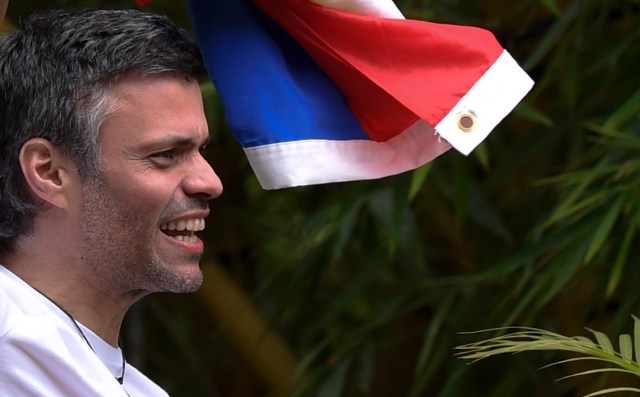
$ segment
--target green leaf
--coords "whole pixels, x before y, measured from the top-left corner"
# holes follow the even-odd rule
[[[602,373],[606,373],[615,372],[629,374],[633,375],[637,375],[637,373],[629,370],[618,368],[597,368],[599,369],[588,370],[574,374],[569,375],[558,379],[559,380],[563,380],[581,376],[598,374]],[[557,364],[559,363],[554,363]]]
[[[629,253],[636,230],[635,224],[630,224],[627,228],[626,232],[612,268],[608,281],[606,291],[606,297],[610,298],[617,287],[623,275],[624,267],[629,258]]]
[[[446,298],[439,308],[435,316],[431,321],[431,323],[427,330],[418,359],[418,363],[415,371],[417,376],[426,370],[428,362],[438,338],[442,324],[448,315],[450,315],[451,307],[454,301],[455,292],[451,292]]]
[[[540,40],[539,44],[529,56],[524,63],[524,67],[526,70],[530,70],[538,65],[543,59],[554,47],[559,40],[564,37],[565,31],[569,28],[576,18],[584,5],[584,1],[578,0],[574,0],[567,8],[548,31],[542,40]]]
[[[571,243],[564,247],[554,258],[550,265],[550,270],[544,274],[547,277],[541,277],[540,281],[542,294],[536,303],[536,307],[541,307],[546,304],[565,288],[567,284],[572,280],[574,275],[582,265],[584,256],[587,249],[587,242],[579,237],[589,232],[589,224],[576,232],[576,239]]]
[[[515,332],[501,335],[478,342],[469,343],[455,348],[462,351],[458,355],[473,362],[499,354],[518,353],[526,351],[547,350],[558,350],[579,353],[583,356],[567,359],[544,366],[545,369],[550,366],[585,360],[595,360],[601,362],[613,364],[617,366],[587,370],[565,376],[560,379],[565,379],[580,376],[611,372],[616,372],[632,374],[640,377],[640,365],[632,361],[633,344],[630,336],[625,334],[619,337],[620,348],[621,354],[616,354],[609,338],[604,333],[586,328],[596,337],[597,345],[591,340],[582,336],[570,338],[559,334],[541,329],[524,327],[505,327],[497,330],[505,330],[516,329]],[[637,325],[640,320],[634,316],[636,339],[640,337]]]
[[[616,220],[620,214],[625,201],[623,197],[619,197],[614,203],[606,214],[602,218],[598,224],[592,239],[588,250],[584,260],[586,264],[591,261],[595,254],[599,251],[606,240]]]
[[[558,203],[551,216],[542,223],[541,229],[543,230],[558,222],[581,212],[587,211],[608,198],[612,193],[607,190],[596,191],[590,194],[586,194],[587,190],[594,181],[617,169],[617,167],[610,167],[607,163],[608,159],[602,159],[595,165],[588,170],[584,170],[578,175],[569,175],[557,177],[551,180],[556,183],[565,180],[572,184],[577,184],[573,188],[566,193],[566,197]]]
[[[633,118],[637,118],[640,113],[640,89],[623,104],[608,118],[603,127],[604,131],[614,130],[618,128],[629,120]]]
[[[623,334],[619,336],[619,344],[621,357],[628,362],[632,362],[633,358],[633,345],[631,337],[629,334]]]
[[[388,229],[389,240],[388,243],[388,249],[391,257],[395,253],[399,243],[402,238],[402,234],[404,227],[407,223],[408,213],[408,200],[410,188],[412,181],[412,177],[410,180],[405,174],[396,178],[393,189],[393,197],[391,219],[390,227]]]
[[[640,389],[628,387],[618,387],[614,388],[610,388],[599,391],[592,393],[589,394],[583,397],[593,397],[608,394],[627,391],[628,392],[640,392]]]
[[[326,380],[321,386],[318,393],[318,397],[339,397],[343,395],[347,374],[350,364],[350,360],[343,360],[333,368],[330,374]]]
[[[367,394],[369,392],[373,381],[375,370],[375,366],[376,362],[375,357],[375,349],[371,346],[367,346],[361,354],[358,360],[358,366],[356,376],[359,389]]]
[[[483,143],[477,147],[474,151],[474,154],[478,159],[481,165],[485,171],[489,171],[489,154],[488,152],[486,143]]]
[[[538,109],[526,102],[522,102],[515,109],[514,113],[523,118],[540,124],[546,127],[553,127],[555,123],[551,118],[543,113]]]
[[[611,342],[607,335],[604,334],[604,333],[587,328],[595,337],[598,344],[601,350],[608,354],[613,355],[615,354],[615,351]]]
[[[635,362],[640,365],[640,318],[639,318],[634,315],[632,315],[632,317],[634,321],[634,342],[635,358]]]
[[[216,94],[216,90],[211,81],[212,80],[206,80],[199,84],[201,85],[200,86],[201,92],[203,96],[205,98]]]
[[[560,16],[562,12],[555,1],[556,0],[539,0],[539,3],[546,7],[546,8],[556,16]]]
[[[332,257],[334,261],[341,256],[353,233],[356,226],[357,218],[363,204],[363,200],[357,199],[352,202],[350,202],[342,208],[335,225],[338,229],[335,234],[332,252]]]
[[[429,173],[433,166],[433,162],[429,162],[413,171],[412,174],[408,196],[408,201],[412,202],[417,194],[420,190],[424,183]]]

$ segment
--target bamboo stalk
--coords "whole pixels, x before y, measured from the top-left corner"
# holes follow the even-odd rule
[[[0,25],[1,25],[4,19],[7,9],[9,0],[0,0]]]
[[[304,377],[296,375],[297,360],[287,345],[273,330],[269,330],[266,322],[257,311],[247,296],[233,281],[220,266],[214,263],[208,263],[202,266],[205,278],[205,282],[198,293],[201,299],[206,303],[223,327],[230,340],[251,365],[259,378],[279,397],[288,397],[294,394],[296,386]]]

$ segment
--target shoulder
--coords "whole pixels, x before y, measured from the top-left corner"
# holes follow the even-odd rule
[[[0,385],[2,385],[2,395],[19,396],[35,396],[39,395],[52,397],[119,396],[123,395],[120,386],[82,339],[75,334],[73,329],[50,310],[26,284],[11,272],[0,265]]]
[[[19,314],[19,318],[0,339],[0,385],[2,385],[2,395],[23,396],[74,397],[97,396],[125,396],[120,386],[82,339],[68,330],[53,316],[42,316]]]
[[[131,396],[142,396],[165,397],[169,397],[167,392],[141,372],[131,365],[127,364],[125,380],[124,386]]]
[[[0,265],[0,338],[7,334],[16,324],[20,316],[20,312],[16,305],[15,299],[13,296],[14,287],[11,285],[12,281],[7,273],[9,271]]]

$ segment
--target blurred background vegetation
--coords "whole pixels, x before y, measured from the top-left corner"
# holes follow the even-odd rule
[[[568,335],[585,335],[585,325],[613,336],[630,330],[640,302],[640,94],[640,2],[636,0],[397,0],[406,17],[438,22],[473,25],[490,29],[538,83],[532,92],[469,158],[452,151],[416,171],[380,180],[269,191],[261,191],[241,150],[228,130],[213,86],[202,85],[214,143],[210,160],[225,184],[225,194],[213,203],[205,236],[208,250],[202,264],[207,277],[203,289],[195,295],[149,297],[134,308],[128,317],[124,337],[129,359],[176,397],[196,396],[441,397],[575,397],[628,380],[607,375],[556,381],[584,364],[569,363],[540,370],[544,364],[570,356],[549,352],[494,357],[471,365],[455,357],[454,347],[481,338],[460,332],[510,325],[533,326]],[[81,7],[136,8],[134,0],[11,0],[5,30],[38,7]],[[190,27],[185,1],[155,0],[144,11],[163,13]]]

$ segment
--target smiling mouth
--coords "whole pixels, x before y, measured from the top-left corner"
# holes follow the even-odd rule
[[[169,222],[161,225],[160,230],[168,236],[180,241],[194,243],[198,241],[198,237],[194,233],[205,229],[205,222],[204,218],[194,218],[190,219]]]

